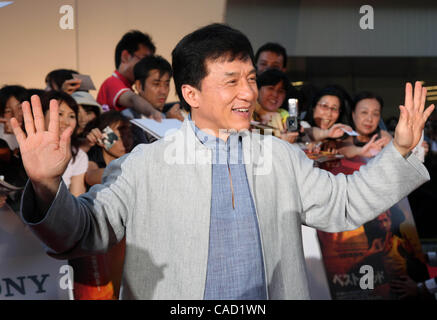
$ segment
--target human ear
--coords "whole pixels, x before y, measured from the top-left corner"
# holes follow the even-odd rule
[[[134,85],[135,88],[138,93],[142,93],[143,91],[143,87],[140,80],[135,80]]]
[[[128,62],[131,56],[129,52],[127,50],[123,50],[121,54],[121,62],[124,63]]]
[[[183,84],[181,88],[182,93],[183,97],[188,104],[189,105],[193,108],[197,109],[200,105],[200,91],[196,88],[190,85],[186,84]]]

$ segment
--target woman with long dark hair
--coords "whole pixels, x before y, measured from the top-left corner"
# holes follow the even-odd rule
[[[74,99],[66,93],[61,91],[50,91],[42,95],[41,103],[45,119],[46,128],[48,126],[50,119],[49,105],[52,99],[57,100],[59,105],[59,132],[60,136],[69,127],[73,127],[73,132],[71,138],[71,148],[72,158],[69,163],[67,168],[62,176],[62,178],[72,194],[78,196],[86,191],[84,178],[88,167],[88,157],[85,152],[79,148],[79,141],[77,138],[78,106]]]

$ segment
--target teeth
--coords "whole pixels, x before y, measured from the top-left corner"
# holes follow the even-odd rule
[[[247,112],[250,110],[246,108],[239,108],[237,109],[232,109],[240,112]]]

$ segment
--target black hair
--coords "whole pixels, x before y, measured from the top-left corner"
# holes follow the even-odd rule
[[[302,85],[298,91],[296,90],[298,93],[299,98],[298,96],[299,103],[298,101],[299,113],[300,111],[302,117],[306,119],[306,116],[311,108],[314,97],[317,93],[318,92],[318,88],[312,84],[311,83],[307,83],[303,85]]]
[[[164,114],[171,110],[175,104],[180,104],[180,102],[178,101],[175,102],[165,103],[162,111]]]
[[[253,50],[249,40],[243,33],[224,24],[214,23],[201,28],[185,36],[176,46],[172,52],[172,62],[175,86],[182,108],[190,110],[190,108],[183,97],[181,88],[183,84],[187,84],[201,90],[201,81],[207,76],[208,72],[206,64],[206,60],[217,60],[219,59],[231,62],[236,59],[244,61],[249,60],[253,63],[254,61]]]
[[[348,115],[349,113],[348,108],[346,104],[346,96],[347,92],[342,88],[336,85],[330,85],[323,88],[316,93],[305,117],[305,119],[311,126],[315,126],[314,115],[314,110],[318,103],[321,98],[326,95],[335,96],[339,99],[340,105],[339,116],[335,123],[342,123],[346,124],[350,123],[348,119]]]
[[[171,79],[173,74],[172,69],[170,64],[167,60],[160,56],[151,55],[143,58],[134,66],[134,79],[140,81],[143,89],[144,89],[145,82],[148,77],[151,70],[158,70],[161,78],[164,74],[168,73]]]
[[[283,85],[283,88],[288,92],[290,89],[290,83],[288,78],[286,74],[281,71],[277,69],[268,69],[265,71],[257,77],[257,83],[258,89],[259,89],[264,86],[276,85],[277,84],[282,81]]]
[[[257,63],[260,55],[263,52],[269,51],[277,54],[283,56],[283,68],[286,68],[287,62],[287,54],[285,48],[281,45],[277,43],[273,43],[269,42],[261,46],[257,51],[255,55],[255,63]]]
[[[139,49],[139,45],[143,45],[146,47],[154,54],[156,50],[156,48],[149,35],[140,31],[136,30],[132,30],[123,35],[122,39],[118,42],[115,51],[115,65],[117,69],[121,63],[121,57],[123,50],[127,50],[130,55],[132,55]]]
[[[384,103],[383,99],[380,96],[368,91],[363,91],[358,93],[354,96],[354,97],[352,105],[352,110],[350,111],[355,111],[356,107],[356,106],[361,100],[368,99],[373,99],[377,100],[380,105],[381,110],[381,112],[384,104]]]
[[[31,96],[36,95],[40,97],[41,98],[44,94],[46,91],[42,89],[32,88],[28,89],[27,90],[29,100]]]
[[[61,90],[63,84],[66,80],[70,80],[73,79],[73,74],[79,74],[77,71],[69,69],[57,69],[48,73],[45,78],[45,83],[49,86],[51,90]],[[57,89],[53,87],[54,83],[57,87]]]
[[[93,112],[97,119],[101,114],[101,109],[97,106],[93,105],[81,104],[77,104],[79,105],[87,112]]]
[[[352,112],[354,112],[358,103],[362,100],[367,99],[373,99],[377,100],[380,106],[380,111],[382,111],[383,105],[384,104],[383,99],[379,96],[371,92],[367,91],[363,91],[361,92],[360,92],[355,95],[351,105],[352,105],[350,114],[348,115],[349,119],[349,123],[353,129],[356,129],[356,127],[352,117]],[[378,134],[377,138],[379,139],[381,136],[381,129],[378,122],[378,124],[375,130],[375,131],[368,135],[371,137],[376,134]],[[362,147],[367,143],[359,141],[355,135],[353,138],[353,143],[357,146]]]
[[[73,111],[75,115],[76,119],[76,125],[71,136],[71,150],[73,158],[73,161],[75,161],[75,158],[79,150],[80,143],[77,136],[78,120],[78,106],[75,100],[68,94],[62,91],[57,91],[53,90],[44,93],[41,98],[41,103],[44,116],[49,112],[50,106],[50,100],[57,100],[59,105],[63,102],[67,104]]]
[[[19,85],[4,85],[0,90],[0,116],[3,116],[6,106],[7,101],[12,97],[15,97],[20,103],[24,101],[28,100],[28,95],[27,90],[23,87]]]
[[[121,139],[125,148],[126,152],[130,152],[133,147],[133,137],[132,133],[131,126],[129,119],[122,115],[121,112],[115,110],[111,110],[101,114],[100,116],[90,122],[85,126],[84,133],[85,137],[92,129],[97,128],[102,132],[107,126],[111,126],[112,124],[120,122],[120,126],[118,127],[121,137]]]

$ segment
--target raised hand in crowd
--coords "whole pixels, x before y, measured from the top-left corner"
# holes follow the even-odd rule
[[[150,103],[134,92],[127,91],[120,95],[119,104],[126,107],[135,109],[138,112],[146,116],[151,119],[161,122],[162,120],[162,114],[151,105]]]
[[[93,128],[86,136],[86,140],[85,138],[81,143],[80,147],[84,152],[88,152],[93,146],[97,145],[103,147],[103,139],[102,141],[103,136],[102,132],[97,128]]]
[[[344,129],[345,130],[349,132],[354,130],[350,127],[350,126],[339,123],[337,123],[328,129],[322,129],[318,127],[315,126],[310,128],[305,129],[305,132],[308,133],[313,141],[321,141],[329,138],[336,139],[342,137],[345,133]]]
[[[90,146],[91,147],[95,145],[97,145],[103,147],[103,135],[101,131],[97,128],[93,128],[87,135],[87,140]]]
[[[362,147],[357,147],[358,151],[359,150],[357,155],[359,156],[366,157],[372,157],[379,153],[384,147],[384,146],[390,142],[388,138],[384,137],[377,139],[377,135],[375,134],[367,144]]]
[[[181,111],[181,108],[180,103],[175,103],[166,113],[166,118],[169,119],[177,119],[181,121],[184,121],[184,117]]]
[[[23,131],[15,118],[11,118],[11,124],[19,145],[22,159],[24,167],[31,182],[38,199],[38,209],[42,212],[46,210],[56,194],[62,175],[65,171],[71,158],[70,138],[74,128],[69,127],[59,136],[59,106],[56,100],[50,100],[50,120],[47,131],[45,125],[40,98],[35,95],[31,97],[31,104],[26,101],[22,103],[24,122],[26,132]]]
[[[434,109],[434,104],[425,109],[426,93],[427,91],[418,80],[415,84],[414,93],[413,92],[412,83],[407,83],[405,89],[405,104],[400,106],[400,117],[397,125],[395,129],[395,135],[393,140],[393,144],[400,153],[405,156],[417,145],[421,138],[425,123],[428,118]]]
[[[351,140],[339,143],[338,142],[337,148],[338,146],[338,152],[343,155],[347,158],[352,158],[357,156],[361,157],[370,158],[375,156],[390,142],[390,138],[384,136],[378,139],[377,140],[378,135],[376,133],[364,146],[360,147],[353,144]]]
[[[61,90],[71,95],[73,93],[79,89],[81,84],[82,80],[78,79],[68,79],[70,80],[66,80],[62,85],[62,86]]]
[[[332,138],[334,139],[342,137],[345,133],[345,131],[351,132],[353,130],[350,126],[339,123],[336,124],[335,124],[330,128],[329,128],[327,132],[327,136],[328,138]]]

